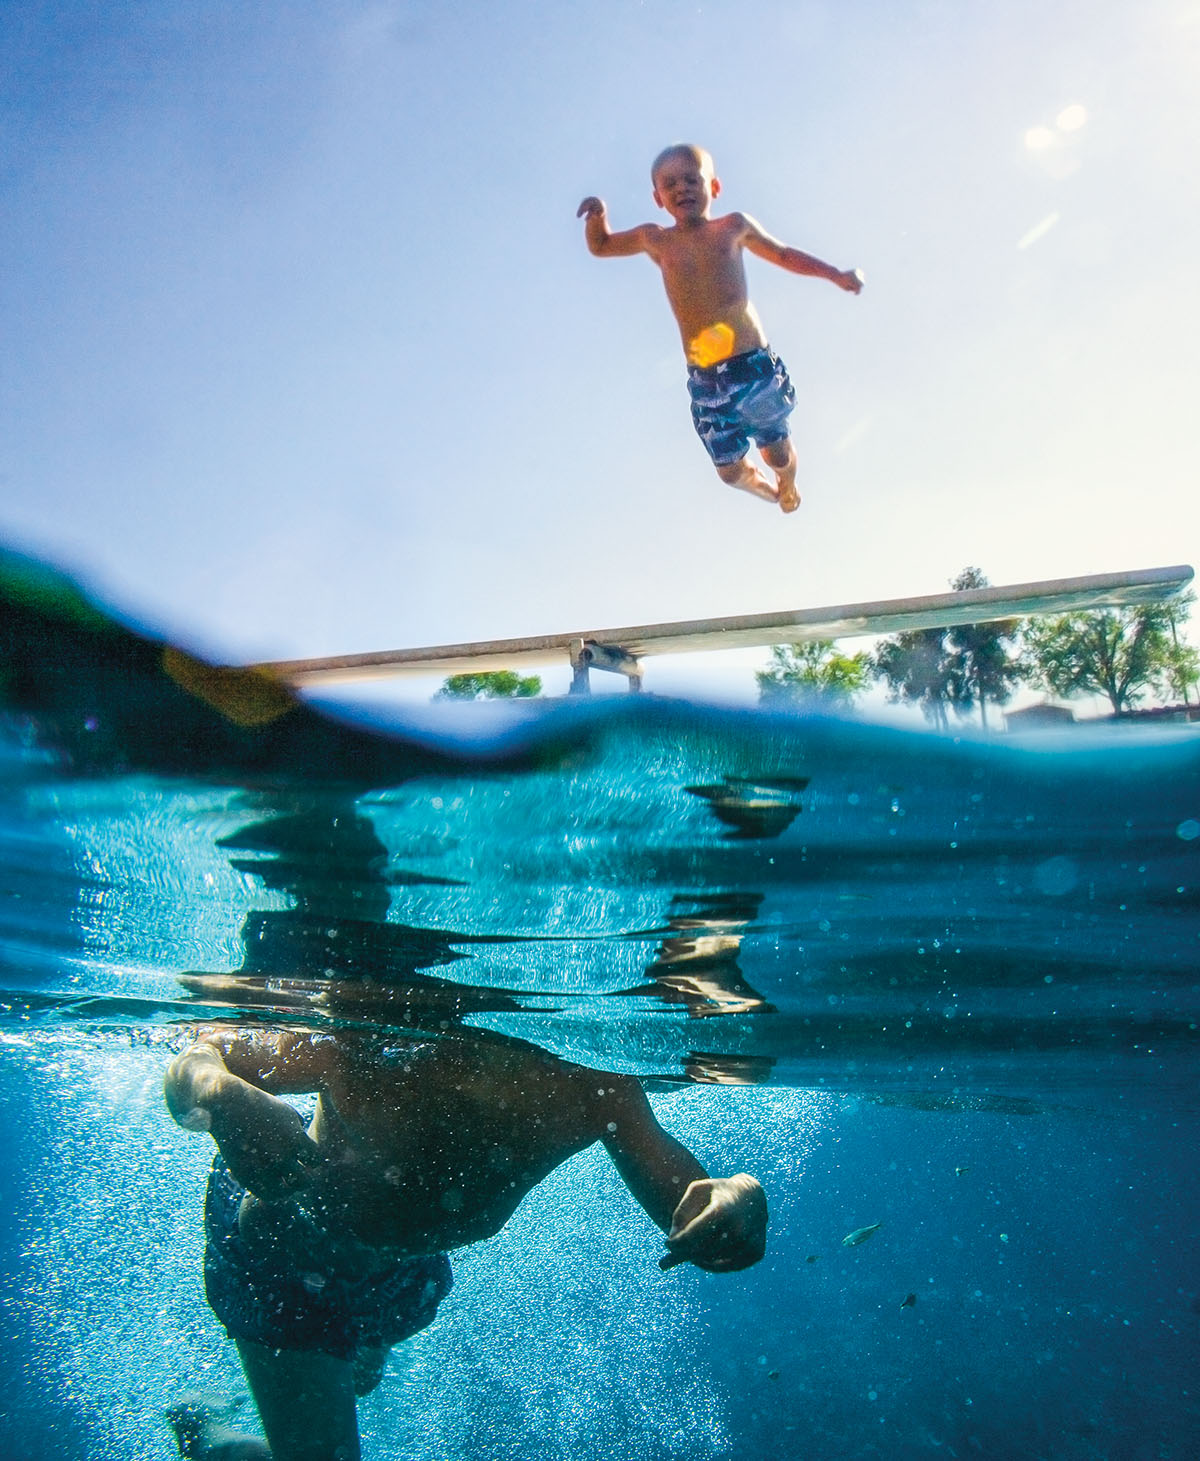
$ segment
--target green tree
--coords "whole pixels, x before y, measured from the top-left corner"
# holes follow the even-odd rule
[[[890,701],[904,701],[919,706],[924,716],[943,730],[948,726],[947,708],[953,701],[949,666],[945,652],[945,629],[929,629],[903,633],[882,640],[876,649],[873,661],[873,674],[887,683]]]
[[[1165,682],[1171,693],[1186,704],[1190,704],[1190,693],[1197,689],[1197,683],[1200,679],[1200,651],[1179,639],[1179,626],[1186,622],[1195,601],[1195,595],[1190,593],[1173,600],[1165,606],[1169,612],[1169,626],[1171,640]]]
[[[1164,683],[1174,697],[1186,704],[1191,704],[1191,693],[1197,690],[1197,683],[1200,679],[1200,653],[1192,646],[1175,642],[1170,649]]]
[[[987,703],[1005,704],[1022,678],[1022,662],[1012,651],[1018,637],[1018,622],[1009,620],[912,631],[884,639],[876,649],[872,671],[889,685],[889,699],[917,704],[926,718],[945,730],[948,726],[950,709],[963,718],[978,705],[982,725],[987,728]],[[989,586],[987,578],[977,567],[967,567],[950,583],[955,592]]]
[[[541,693],[542,683],[538,676],[521,677],[511,670],[467,673],[447,677],[433,699],[468,700],[535,697]]]
[[[948,662],[951,701],[957,714],[964,717],[978,704],[982,728],[987,729],[987,703],[1005,704],[1023,678],[1023,663],[1015,652],[1019,634],[1019,620],[1002,620],[954,626],[946,631],[944,649]],[[951,587],[956,591],[988,587],[988,579],[977,567],[967,567],[953,581]]]
[[[797,698],[820,698],[837,705],[849,706],[857,695],[867,688],[871,675],[871,657],[866,651],[848,656],[837,652],[833,640],[814,640],[794,645],[777,645],[772,648],[770,668],[755,673],[761,701],[765,703]]]
[[[1179,641],[1178,626],[1185,621],[1195,596],[1189,595],[1172,603],[1095,611],[1027,621],[1024,627],[1026,670],[1030,682],[1065,698],[1083,694],[1105,695],[1116,715],[1131,709],[1149,694],[1166,692],[1186,699],[1200,672],[1200,656],[1194,648]]]

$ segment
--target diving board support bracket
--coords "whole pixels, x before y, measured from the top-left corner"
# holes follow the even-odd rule
[[[615,672],[627,676],[629,691],[636,692],[642,689],[642,667],[637,656],[618,646],[603,644],[591,640],[579,639],[571,643],[569,653],[572,675],[572,681],[569,693],[575,695],[590,693],[589,671],[593,669]]]

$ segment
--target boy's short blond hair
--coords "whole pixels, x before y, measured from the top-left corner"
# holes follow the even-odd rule
[[[681,155],[687,155],[693,159],[710,175],[714,172],[713,158],[707,150],[695,144],[677,142],[666,147],[657,155],[652,164],[651,171],[652,182],[656,182],[658,172],[668,159]]]

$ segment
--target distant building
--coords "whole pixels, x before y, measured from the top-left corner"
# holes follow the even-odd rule
[[[1165,722],[1186,722],[1200,720],[1200,706],[1179,703],[1171,705],[1137,708],[1101,717],[1106,720]]]
[[[1069,707],[1043,702],[1018,710],[1004,713],[1005,725],[1007,731],[1028,731],[1042,729],[1057,729],[1075,722],[1075,714]]]
[[[1117,714],[1111,712],[1084,717],[1083,721],[1078,721],[1073,710],[1067,706],[1044,702],[1004,714],[1006,731],[1023,733],[1032,731],[1059,729],[1072,724],[1128,723],[1133,722],[1166,723],[1200,722],[1200,706],[1185,704],[1130,709]]]

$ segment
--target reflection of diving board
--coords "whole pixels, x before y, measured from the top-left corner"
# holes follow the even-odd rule
[[[267,663],[256,667],[294,684],[412,674],[453,674],[557,665],[568,659],[574,671],[573,692],[587,691],[589,668],[611,670],[628,676],[631,690],[640,688],[641,660],[644,656],[801,643],[813,640],[882,635],[970,623],[1159,603],[1181,594],[1194,575],[1191,566],[1172,567],[958,591],[918,597],[820,608],[645,625]]]

